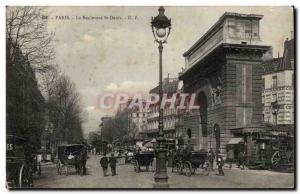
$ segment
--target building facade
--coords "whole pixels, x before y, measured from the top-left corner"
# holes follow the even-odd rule
[[[196,103],[200,106],[199,110],[186,112],[181,115],[182,124],[179,123],[178,129],[184,130],[180,133],[186,134],[196,149],[213,149],[226,155],[226,145],[231,142],[239,143],[242,141],[247,142],[247,145],[251,145],[251,134],[263,130],[262,125],[262,105],[261,98],[262,76],[263,70],[261,65],[263,54],[268,51],[271,47],[261,45],[259,30],[260,20],[264,17],[261,15],[230,13],[226,12],[220,18],[194,45],[183,54],[186,62],[184,71],[179,73],[179,79],[183,81],[183,93],[195,93],[197,96]],[[248,155],[250,150],[245,149]]]
[[[132,121],[132,124],[133,122],[136,128],[137,132],[136,136],[137,135],[139,138],[143,138],[144,137],[143,132],[147,130],[147,122],[148,112],[145,108],[145,104],[146,104],[145,100],[142,100],[141,104],[142,104],[141,110],[139,107],[135,106],[129,109],[130,103],[131,103],[133,99],[131,97],[126,103],[122,103],[120,106],[119,111],[123,111],[127,110],[129,114],[128,115],[128,121]],[[140,102],[136,101],[137,104]]]
[[[265,61],[263,64],[264,72],[262,77],[263,81],[262,101],[263,105],[263,121],[267,124],[277,126],[288,131],[294,128],[294,39],[289,40],[287,39],[284,44],[284,49],[283,56]]]
[[[173,108],[170,107],[168,103],[167,103],[164,109],[163,114],[164,133],[165,137],[170,138],[175,138],[175,123],[176,123],[178,119],[177,114],[177,110]],[[159,103],[150,106],[149,109],[147,121],[147,130],[143,132],[145,133],[147,138],[152,138],[157,137],[158,133],[158,127],[159,109],[160,107]],[[178,92],[178,79],[176,78],[169,78],[169,77],[164,79],[163,84],[163,90],[164,94],[167,94],[167,99],[171,99],[173,94]],[[158,94],[159,90],[158,86],[152,89],[151,89],[149,93],[153,93]]]

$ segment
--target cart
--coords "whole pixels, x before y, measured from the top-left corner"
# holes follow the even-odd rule
[[[255,139],[255,143],[251,150],[251,156],[248,161],[248,167],[252,169],[270,169],[282,170],[293,169],[294,167],[294,137],[289,135],[277,132],[275,135],[271,132],[264,134],[259,134]]]
[[[153,165],[155,164],[153,163],[154,157],[154,152],[152,151],[140,151],[134,154],[134,171],[138,173],[141,171],[141,166],[146,167],[146,171],[150,171],[149,170],[150,165],[152,167],[152,171],[154,171]]]
[[[188,176],[192,176],[190,175],[195,174],[196,170],[201,166],[203,167],[204,164],[207,159],[207,152],[205,151],[182,151],[181,153],[177,154],[177,157],[175,167],[176,171],[174,171],[178,174],[182,174]]]
[[[7,135],[6,138],[6,167],[7,183],[6,183],[8,188],[28,188],[33,186],[33,178],[36,167],[36,160],[34,160],[34,156],[26,154],[26,150],[28,151],[25,146],[26,140],[23,138],[17,136],[11,135]]]
[[[85,145],[83,144],[66,144],[68,145],[64,145],[58,146],[58,150],[57,154],[58,160],[56,165],[57,167],[57,171],[59,175],[63,174],[63,171],[65,171],[66,176],[68,176],[72,168],[75,168],[77,174],[78,173],[83,174],[83,168],[80,164],[81,157],[85,157],[86,151]]]

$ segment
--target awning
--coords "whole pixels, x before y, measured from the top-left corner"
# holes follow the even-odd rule
[[[230,139],[230,141],[226,144],[237,144],[244,143],[244,142],[243,138],[234,138]]]

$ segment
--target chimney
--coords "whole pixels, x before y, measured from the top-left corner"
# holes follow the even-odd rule
[[[289,39],[287,37],[284,43],[284,52],[289,46]]]

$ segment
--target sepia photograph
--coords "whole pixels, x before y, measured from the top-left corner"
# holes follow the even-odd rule
[[[29,6],[8,5],[5,9],[5,58],[6,132],[6,167],[5,186],[7,190],[90,189],[119,189],[123,190],[134,189],[152,190],[195,189],[215,190],[236,189],[248,190],[259,189],[296,190],[295,81],[295,8],[291,6],[84,6]]]

